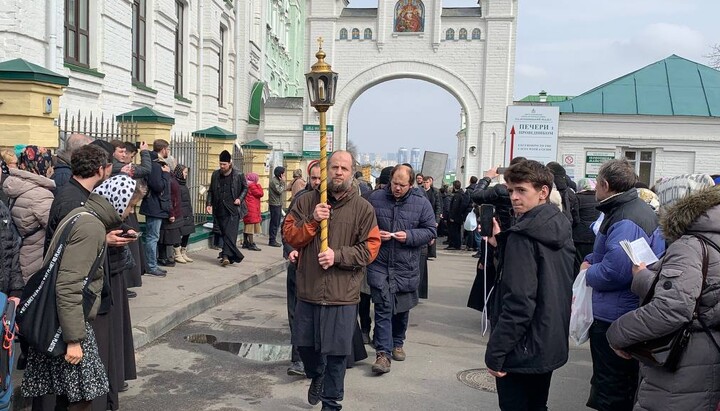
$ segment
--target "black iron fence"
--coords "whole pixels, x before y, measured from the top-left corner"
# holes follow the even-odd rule
[[[135,143],[139,139],[137,122],[119,122],[115,120],[115,116],[108,116],[107,118],[103,112],[99,116],[91,112],[84,115],[79,109],[77,113],[67,110],[63,113],[61,112],[57,120],[59,129],[59,143],[58,148],[65,148],[66,143],[69,136],[76,133],[84,134],[93,139],[98,139],[106,141],[119,140]]]
[[[208,159],[210,151],[210,145],[208,139],[204,137],[194,136],[189,133],[175,132],[170,141],[170,152],[178,164],[186,165],[190,170],[188,175],[187,186],[190,192],[196,224],[202,224],[206,222],[205,207],[206,192],[209,187],[210,181],[210,175],[208,171]]]

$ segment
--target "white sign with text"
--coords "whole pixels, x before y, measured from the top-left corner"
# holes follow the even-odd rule
[[[557,161],[557,151],[559,108],[555,106],[536,106],[514,105],[507,107],[505,158],[505,166],[509,165],[511,159],[520,156],[546,164],[552,161]]]

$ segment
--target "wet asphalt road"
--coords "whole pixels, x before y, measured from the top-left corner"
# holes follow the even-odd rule
[[[222,343],[260,343],[274,345],[274,356],[286,356],[289,339],[285,301],[285,274],[268,281],[176,328],[161,339],[137,352],[139,377],[121,397],[121,410],[319,410],[320,406],[311,407],[305,400],[309,380],[286,375],[288,361],[283,358],[268,362],[245,359],[237,354],[238,344],[215,344],[232,352],[223,350],[206,343],[187,341],[189,335],[193,341],[202,341],[207,334]],[[496,394],[472,388],[459,381],[457,377],[462,371],[484,367],[483,357],[486,338],[481,336],[480,313],[465,307],[469,290],[473,280],[475,259],[465,252],[443,252],[430,265],[430,298],[412,310],[406,345],[407,361],[392,363],[392,372],[378,378],[370,372],[371,358],[360,362],[347,371],[344,406],[345,410],[497,410]],[[550,410],[582,410],[588,394],[591,371],[590,354],[586,346],[576,348],[571,346],[570,362],[554,374],[549,403]],[[486,384],[484,373],[468,374]],[[367,346],[369,355],[374,360],[374,351]]]

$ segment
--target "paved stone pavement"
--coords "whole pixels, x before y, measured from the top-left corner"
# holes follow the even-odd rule
[[[237,354],[248,350],[237,343],[263,343],[272,358],[287,356],[289,339],[285,302],[285,275],[281,274],[249,289],[242,294],[191,319],[137,352],[140,379],[130,382],[131,389],[121,396],[121,409],[194,410],[299,410],[320,409],[306,403],[308,379],[286,376],[287,360],[265,362],[246,359]],[[475,260],[466,252],[441,252],[437,260],[430,262],[430,298],[411,311],[406,347],[407,361],[392,363],[392,372],[382,376],[374,376],[370,370],[375,351],[368,347],[369,357],[347,372],[344,406],[345,410],[497,410],[496,394],[469,387],[458,380],[458,375],[464,371],[484,367],[483,356],[487,338],[481,335],[480,313],[465,307],[468,293],[474,277]],[[554,374],[549,403],[550,410],[582,410],[588,394],[591,364],[587,346],[576,348],[572,345],[570,362]],[[215,337],[215,345],[186,341],[188,336],[199,342],[206,334]],[[478,378],[480,383],[493,383],[481,373],[467,375]],[[251,354],[259,347],[253,345]]]

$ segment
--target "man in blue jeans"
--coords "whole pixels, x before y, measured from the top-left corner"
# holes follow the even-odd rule
[[[378,256],[374,262],[368,266],[367,277],[375,312],[374,344],[376,351],[376,360],[371,370],[378,375],[390,372],[391,359],[398,361],[405,361],[404,343],[409,317],[409,312],[418,302],[418,288],[420,281],[420,256],[421,248],[429,244],[436,236],[436,215],[422,188],[412,186],[415,178],[412,168],[405,165],[398,165],[391,172],[390,185],[383,189],[376,190],[369,196],[368,201],[374,207],[382,242]]]
[[[147,274],[160,277],[165,277],[167,272],[157,266],[157,246],[159,239],[160,230],[163,219],[169,218],[170,202],[170,190],[169,169],[165,161],[169,153],[169,143],[162,139],[158,139],[153,142],[153,150],[150,154],[152,161],[152,170],[147,179],[148,193],[141,204],[140,213],[146,217],[145,252],[147,267]]]

